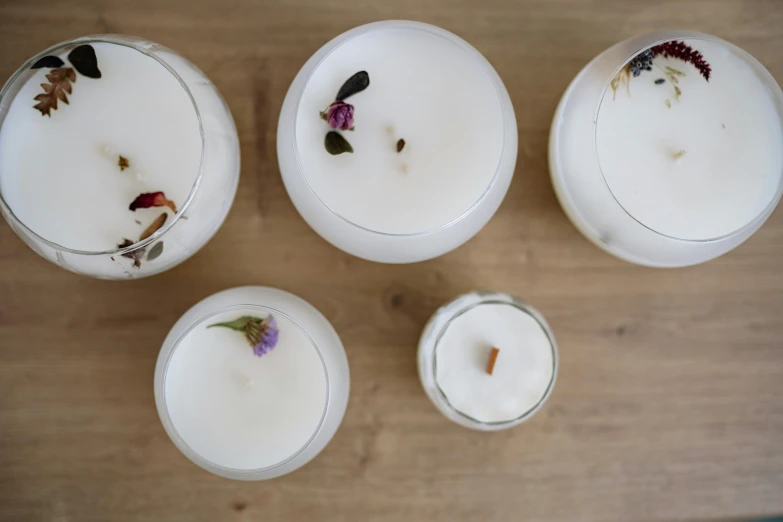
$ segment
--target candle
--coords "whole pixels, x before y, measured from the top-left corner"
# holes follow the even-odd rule
[[[629,40],[611,48],[587,65],[566,91],[555,116],[550,139],[550,162],[553,184],[565,212],[583,234],[599,246],[622,259],[650,266],[682,266],[700,263],[728,252],[753,234],[769,216],[779,200],[783,186],[783,92],[763,66],[734,45],[706,34],[678,32],[660,32]]]
[[[440,308],[429,321],[423,332],[418,349],[419,376],[426,393],[439,410],[448,418],[461,425],[478,430],[491,431],[512,427],[526,420],[540,408],[552,391],[557,371],[557,351],[553,335],[546,322],[536,310],[513,297],[498,293],[472,293],[461,296]]]
[[[291,472],[315,457],[333,437],[346,410],[349,388],[349,373],[346,355],[339,338],[329,322],[311,305],[288,292],[262,287],[243,287],[220,292],[201,301],[184,314],[169,333],[160,352],[155,373],[155,392],[157,407],[165,429],[176,446],[192,461],[206,470],[225,477],[242,480],[268,479]]]
[[[278,130],[278,159],[287,190],[300,214],[322,237],[344,251],[363,258],[381,262],[404,263],[433,258],[459,246],[479,231],[495,212],[504,197],[513,174],[517,150],[517,133],[513,108],[505,88],[494,69],[479,52],[457,36],[427,24],[394,21],[374,23],[356,28],[327,43],[305,64],[290,87],[281,112]]]
[[[239,162],[236,130],[227,107],[210,81],[189,62],[162,46],[129,37],[105,36],[83,38],[54,46],[26,62],[0,92],[0,208],[13,229],[40,255],[74,272],[105,278],[128,278],[150,275],[169,268],[193,255],[217,231],[232,203],[238,179]]]

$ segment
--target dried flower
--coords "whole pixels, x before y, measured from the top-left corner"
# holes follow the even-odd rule
[[[690,46],[681,41],[669,41],[655,46],[650,49],[655,56],[661,55],[663,57],[679,59],[693,65],[708,82],[711,74],[711,66],[705,60],[702,54],[694,49]]]
[[[123,257],[133,260],[133,266],[138,269],[141,267],[141,261],[145,253],[146,249],[144,247],[128,252],[122,254],[122,258]],[[117,245],[119,249],[120,248],[126,248],[132,246],[134,242],[128,239],[123,239],[123,241]]]
[[[243,316],[229,322],[212,324],[207,328],[218,327],[223,327],[244,333],[246,338],[253,349],[254,354],[260,357],[272,350],[277,345],[279,338],[279,330],[275,318],[270,314],[266,319],[250,316]]]
[[[629,63],[630,71],[634,77],[638,77],[642,71],[652,71],[654,53],[649,49],[635,56]]]
[[[327,111],[327,121],[330,127],[334,129],[344,130],[351,130],[354,126],[354,106],[342,101],[334,101],[329,107]]]
[[[132,212],[139,208],[145,208],[166,206],[176,213],[177,211],[175,204],[166,198],[164,192],[154,192],[150,193],[143,193],[136,197],[129,207]]]
[[[125,169],[130,167],[129,160],[123,156],[119,154],[118,165],[122,171],[126,170]]]

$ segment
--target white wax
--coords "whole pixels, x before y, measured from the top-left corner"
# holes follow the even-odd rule
[[[501,422],[514,420],[534,408],[545,395],[552,381],[554,369],[553,348],[543,328],[531,315],[510,304],[479,304],[451,320],[435,349],[437,384],[455,409],[481,422]],[[492,346],[499,349],[493,373],[487,374],[487,364]]]
[[[225,328],[206,328],[211,324],[230,321],[244,315],[258,315],[258,311],[250,309],[222,313],[201,323],[184,338],[172,355],[165,376],[165,400],[171,420],[178,434],[193,451],[214,464],[229,468],[244,470],[259,469],[277,464],[293,456],[306,445],[320,425],[326,408],[327,384],[323,362],[308,336],[287,318],[276,316],[280,332],[278,346],[261,357],[256,357],[242,333]]]
[[[296,146],[302,170],[315,193],[330,209],[350,222],[373,231],[398,234],[419,233],[448,224],[469,210],[487,189],[498,168],[504,143],[504,120],[500,96],[487,68],[463,47],[440,35],[422,29],[391,26],[364,33],[352,38],[329,53],[312,74],[304,89],[296,116]],[[345,101],[355,106],[355,131],[342,133],[356,152],[332,156],[324,148],[324,136],[331,129],[318,115],[333,101],[342,83],[361,69],[369,73],[370,87]],[[395,150],[399,138],[407,143],[401,153]]]
[[[608,185],[620,204],[641,223],[662,234],[682,239],[704,240],[719,237],[740,229],[763,211],[775,196],[783,168],[783,133],[780,120],[768,90],[748,64],[725,46],[705,40],[684,41],[703,54],[713,71],[707,82],[693,65],[676,59],[655,57],[653,69],[630,79],[630,95],[622,85],[615,94],[609,89],[603,99],[598,114],[596,137],[598,159]],[[678,79],[682,95],[677,99],[672,85],[663,71],[668,65],[686,74]],[[659,85],[654,82],[658,79],[667,80]]]
[[[159,208],[129,211],[129,205],[139,193],[162,191],[181,208],[190,192],[198,174],[202,150],[198,118],[191,100],[177,79],[158,61],[132,48],[108,43],[93,43],[102,77],[94,80],[77,73],[67,105],[61,102],[48,118],[32,107],[50,69],[38,69],[14,99],[0,130],[0,190],[11,209],[22,222],[43,238],[71,249],[94,251],[112,250],[124,237],[136,241],[141,233],[163,210]],[[118,165],[119,154],[129,160],[130,167],[122,172]],[[70,66],[66,52],[60,57]]]

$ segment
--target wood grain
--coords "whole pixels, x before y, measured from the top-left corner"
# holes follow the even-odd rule
[[[659,28],[694,29],[722,36],[747,49],[783,81],[783,8],[779,0],[437,0],[355,1],[158,0],[0,0],[0,77],[7,78],[24,59],[48,45],[83,34],[107,32],[135,34],[169,46],[191,59],[215,81],[233,111],[241,138],[243,171],[237,200],[223,228],[203,251],[176,269],[148,280],[114,283],[78,277],[47,263],[29,251],[5,224],[0,225],[0,520],[6,521],[444,521],[605,521],[726,519],[783,512],[783,212],[778,210],[756,236],[727,256],[695,268],[656,271],[623,263],[594,248],[570,225],[557,204],[548,179],[547,136],[555,105],[570,80],[589,59],[616,41]],[[447,28],[473,43],[497,68],[515,104],[520,134],[518,167],[509,194],[494,219],[473,241],[440,259],[408,266],[387,266],[354,259],[325,243],[300,219],[283,189],[275,157],[276,120],[287,86],[306,59],[329,38],[361,23],[390,18],[417,19]],[[352,370],[352,394],[343,427],[319,458],[292,475],[264,483],[238,483],[211,476],[189,463],[167,439],[154,408],[152,378],[156,354],[169,327],[194,302],[218,290],[248,283],[280,287],[308,299],[334,323],[346,346]],[[561,347],[561,372],[550,403],[528,423],[505,433],[475,433],[451,424],[430,405],[417,382],[414,353],[418,336],[429,315],[448,298],[472,289],[496,289],[520,295],[547,315]]]

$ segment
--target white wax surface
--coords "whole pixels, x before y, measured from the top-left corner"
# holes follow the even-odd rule
[[[130,48],[110,43],[93,43],[102,78],[93,80],[78,73],[68,105],[61,102],[48,118],[32,107],[50,69],[38,69],[13,101],[0,130],[0,189],[5,200],[19,219],[40,236],[68,248],[93,251],[112,250],[124,237],[136,241],[142,231],[163,211],[159,208],[129,211],[128,206],[140,193],[162,191],[181,208],[190,192],[199,170],[202,145],[196,112],[183,87],[158,61]],[[118,165],[119,154],[129,160],[131,168],[121,171]],[[60,57],[70,66],[66,52]]]
[[[225,328],[206,328],[210,324],[229,321],[244,315],[259,315],[255,310],[225,312],[202,323],[186,336],[172,355],[165,378],[166,405],[177,433],[197,454],[217,465],[237,469],[259,469],[282,462],[302,449],[318,428],[326,406],[327,386],[325,371],[320,357],[307,336],[290,321],[282,317],[276,317],[280,331],[279,343],[274,349],[261,357],[255,355],[242,333]]]
[[[553,376],[553,350],[546,334],[538,322],[527,313],[510,304],[481,304],[472,308],[451,321],[436,347],[436,381],[453,407],[464,414],[483,422],[500,422],[513,420],[523,415],[536,405],[545,394]],[[491,347],[497,347],[499,351],[492,376],[486,372]]]
[[[677,59],[655,58],[654,64],[676,68],[687,75],[679,78],[680,100],[676,99],[671,83],[655,84],[655,80],[667,77],[658,67],[630,79],[630,97],[624,86],[619,88],[614,99],[610,88],[602,101],[597,124],[598,157],[607,183],[620,204],[640,222],[660,233],[682,239],[710,239],[734,232],[756,217],[774,197],[783,172],[783,133],[780,119],[767,90],[753,70],[730,50],[718,44],[701,40],[688,40],[688,44],[702,53],[713,69],[708,83],[694,66]]]
[[[503,116],[500,101],[493,80],[476,57],[447,38],[418,29],[388,28],[369,32],[349,40],[329,54],[313,73],[303,92],[296,119],[296,144],[302,168],[313,190],[328,207],[347,220],[370,230],[398,234],[424,232],[449,223],[467,211],[484,193],[494,176],[501,156],[503,140]],[[324,149],[324,136],[331,128],[318,116],[334,99],[343,82],[360,70],[366,70],[370,78],[370,88],[345,100],[355,106],[355,131],[342,133],[356,152],[332,156]],[[401,153],[396,153],[396,142],[404,138],[406,145]]]

